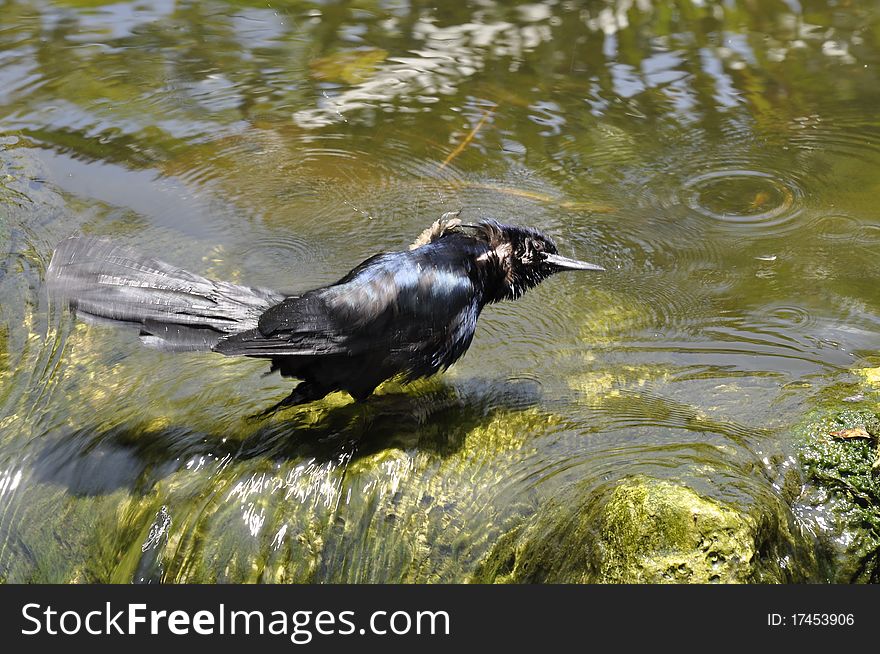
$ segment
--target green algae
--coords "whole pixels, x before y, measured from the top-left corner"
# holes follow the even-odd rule
[[[703,496],[691,488],[669,481],[640,476],[627,478],[610,488],[576,487],[545,507],[532,523],[502,537],[473,580],[484,582],[580,583],[774,583],[815,579],[815,564],[809,544],[793,529],[783,503],[746,509]]]
[[[880,435],[880,415],[868,408],[817,410],[799,431],[800,442],[799,453],[809,484],[799,502],[812,513],[821,516],[824,527],[821,536],[829,579],[840,582],[880,582],[880,476],[874,463],[877,459],[877,439]],[[831,432],[863,426],[874,439],[838,439],[831,436]]]
[[[497,487],[531,451],[529,440],[560,424],[557,416],[535,409],[484,415],[435,383],[422,383],[405,395],[393,384],[386,385],[373,405],[354,405],[343,394],[288,412],[246,434],[199,432],[174,426],[173,414],[139,424],[113,419],[105,394],[83,398],[84,411],[94,411],[95,432],[70,432],[55,455],[41,450],[42,478],[28,480],[28,500],[18,503],[18,550],[0,555],[6,577],[12,581],[69,582],[85,581],[268,582],[462,581],[498,537],[536,510],[533,502],[495,498]],[[105,478],[93,488],[78,479],[88,478],[90,466],[127,465],[114,490]],[[164,512],[170,525],[162,541],[151,545],[151,530]],[[22,554],[47,539],[58,543],[59,548],[42,548],[43,560],[36,561]],[[51,522],[35,519],[50,506],[68,507]],[[67,450],[84,452],[69,460],[62,454]],[[63,535],[46,534],[46,529],[66,529]]]
[[[368,443],[335,461],[313,457],[293,458],[272,466],[235,463],[216,473],[210,495],[191,498],[183,489],[199,480],[186,481],[194,475],[182,470],[156,488],[172,517],[180,514],[167,547],[163,581],[374,582],[464,581],[467,573],[501,535],[534,511],[532,503],[497,504],[493,499],[494,488],[528,451],[525,440],[558,421],[540,411],[528,410],[518,414],[491,417],[485,422],[462,429],[449,423],[412,430],[416,436],[372,452]],[[374,415],[371,430],[390,429],[392,421]],[[153,504],[143,507],[143,519],[155,510]],[[474,530],[475,520],[482,525],[480,533]]]

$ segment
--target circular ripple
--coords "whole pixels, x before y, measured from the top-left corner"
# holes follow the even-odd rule
[[[815,323],[815,317],[807,310],[798,306],[781,306],[770,311],[769,316],[775,322],[799,328],[810,326]]]
[[[859,230],[861,223],[853,217],[835,214],[822,217],[818,223],[816,232],[821,239],[832,241],[853,241],[857,239]]]
[[[857,237],[861,241],[867,243],[876,243],[880,242],[880,225],[876,224],[867,224],[869,225],[864,225],[859,229]]]
[[[768,173],[748,170],[718,170],[698,175],[687,180],[684,185],[685,202],[695,211],[709,218],[735,225],[775,226],[789,221],[799,212],[802,193],[798,187],[780,180]]]
[[[286,266],[293,262],[314,262],[319,258],[313,245],[306,240],[283,234],[274,233],[270,236],[259,237],[251,240],[247,246],[242,249],[242,257],[246,260],[254,259],[255,262],[267,267]]]

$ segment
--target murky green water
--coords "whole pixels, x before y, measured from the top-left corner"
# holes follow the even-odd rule
[[[880,312],[880,3],[843,0],[612,2],[276,2],[163,0],[136,2],[0,0],[0,581],[466,581],[498,542],[576,484],[599,491],[634,473],[680,481],[711,497],[749,507],[776,493],[792,452],[790,429],[833,385],[853,381],[856,368],[876,365]],[[406,389],[390,385],[363,407],[340,395],[260,424],[246,418],[284,396],[290,386],[255,361],[143,350],[133,335],[76,323],[47,299],[42,279],[55,244],[75,231],[108,235],[200,273],[294,292],[332,281],[375,251],[402,248],[442,212],[460,209],[466,217],[489,216],[539,227],[554,235],[563,253],[606,265],[602,276],[559,276],[515,302],[487,309],[470,352],[446,375]]]

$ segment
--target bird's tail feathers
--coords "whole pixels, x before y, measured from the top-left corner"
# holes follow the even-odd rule
[[[168,350],[210,350],[221,337],[256,327],[259,315],[270,306],[284,300],[284,295],[268,289],[254,288],[209,279],[150,257],[143,256],[134,249],[105,238],[76,236],[66,239],[56,248],[47,272],[47,281],[51,293],[64,299],[79,317],[96,322],[138,327],[144,344]]]

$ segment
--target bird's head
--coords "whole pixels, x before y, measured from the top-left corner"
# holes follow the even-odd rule
[[[519,298],[526,290],[535,286],[548,277],[561,271],[604,271],[603,267],[562,256],[551,238],[536,229],[518,226],[506,225],[493,221],[485,221],[472,226],[489,245],[487,256],[501,274],[500,287],[491,301]]]

